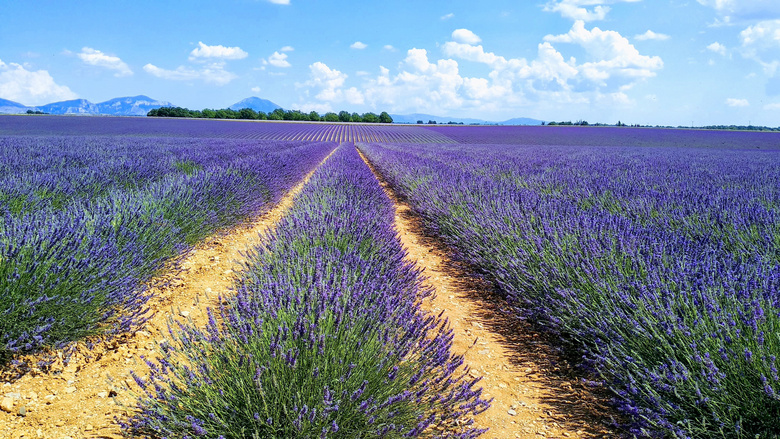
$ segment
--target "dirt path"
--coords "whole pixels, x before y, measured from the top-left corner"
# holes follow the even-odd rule
[[[314,172],[312,171],[286,195],[274,208],[262,216],[228,231],[224,231],[201,242],[166,273],[154,279],[151,283],[153,298],[148,306],[155,315],[140,331],[100,345],[90,350],[82,346],[67,365],[58,362],[49,373],[29,373],[16,382],[0,384],[0,398],[3,402],[0,412],[0,438],[16,439],[21,438],[122,438],[116,418],[122,417],[133,404],[138,388],[130,376],[131,369],[142,376],[147,369],[140,356],[154,356],[157,352],[157,345],[170,336],[167,330],[169,319],[190,320],[199,326],[206,322],[206,308],[214,308],[219,295],[227,295],[244,258],[242,252],[258,243],[261,238],[260,234],[271,229],[291,206],[293,200]]]
[[[426,284],[434,288],[436,292],[435,298],[424,303],[428,310],[437,313],[443,310],[454,332],[453,352],[463,355],[474,376],[483,376],[482,384],[486,398],[495,397],[491,408],[476,418],[478,425],[491,429],[482,437],[490,439],[555,437],[560,438],[583,438],[615,436],[606,425],[605,413],[611,413],[604,403],[604,396],[600,397],[576,378],[572,371],[526,322],[515,318],[503,310],[504,301],[493,293],[491,286],[470,276],[466,268],[448,258],[446,248],[437,240],[425,234],[420,220],[381,177],[361,153],[396,206],[395,225],[410,260],[422,267],[427,278]]]

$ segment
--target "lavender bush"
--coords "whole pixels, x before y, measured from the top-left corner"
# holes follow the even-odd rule
[[[633,420],[628,433],[643,437],[772,437],[780,435],[780,378],[777,371],[780,344],[780,157],[776,151],[754,151],[749,142],[720,145],[713,139],[721,133],[701,133],[708,148],[650,147],[586,147],[502,145],[360,145],[361,149],[421,215],[429,228],[451,244],[458,256],[490,275],[520,311],[562,338],[570,350],[614,392],[616,406]]]
[[[28,136],[0,136],[0,363],[6,363],[14,354],[32,352],[43,346],[57,346],[90,334],[126,331],[140,323],[147,297],[141,285],[168,259],[207,234],[264,210],[336,146],[324,143],[239,141],[223,139],[175,139],[140,137]]]
[[[294,206],[251,257],[235,294],[202,331],[183,324],[171,333],[173,341],[156,361],[149,361],[151,375],[135,379],[145,392],[139,403],[139,413],[125,426],[130,432],[154,437],[269,438],[308,437],[372,438],[377,437],[477,437],[482,431],[472,426],[472,416],[488,408],[488,402],[480,399],[481,389],[473,389],[478,380],[467,376],[460,357],[449,354],[452,335],[445,322],[420,310],[419,301],[429,293],[421,288],[419,271],[408,262],[393,229],[394,210],[391,203],[351,144],[344,144],[316,173],[295,201]]]

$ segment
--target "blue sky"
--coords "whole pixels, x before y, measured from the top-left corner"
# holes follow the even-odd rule
[[[419,113],[500,120],[516,117],[671,125],[740,124],[780,125],[780,0],[660,0],[414,1],[363,2],[302,0],[116,1],[3,0],[0,10],[0,97],[32,106],[80,97],[97,103],[115,97],[143,94],[193,109],[223,108],[251,95],[269,99],[286,108],[309,110],[387,111],[398,114]]]

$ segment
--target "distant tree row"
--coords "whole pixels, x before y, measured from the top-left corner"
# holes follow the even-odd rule
[[[742,125],[709,125],[696,127],[690,126],[677,126],[678,129],[694,129],[717,130],[750,131],[780,131],[780,127],[756,126],[750,125],[746,126]],[[613,125],[602,123],[596,123],[590,124],[586,121],[581,120],[574,122],[569,121],[559,122],[552,121],[546,123],[542,121],[542,125],[557,126],[605,126],[628,127],[659,128],[676,128],[671,126],[631,124],[626,124],[620,121]]]
[[[750,125],[746,126],[740,125],[710,125],[700,127],[701,129],[722,130],[728,130],[751,131],[780,131],[780,127],[756,126]],[[685,127],[678,127],[681,128],[687,128]]]
[[[36,114],[38,115],[49,114],[38,110],[32,111],[34,110],[28,110],[27,109],[26,114]]]
[[[211,109],[195,110],[179,107],[163,107],[150,110],[146,115],[153,117],[169,117],[192,118],[262,120],[320,121],[329,122],[393,123],[392,117],[385,111],[378,115],[370,112],[361,114],[342,111],[338,113],[330,112],[321,115],[314,111],[307,113],[296,110],[290,110],[276,109],[269,113],[259,112],[249,108],[244,108],[240,110],[224,109],[215,110]]]
[[[450,122],[443,123],[441,124],[454,125],[464,125],[464,123],[463,122],[459,122],[449,121]],[[430,120],[426,123],[433,125],[438,124],[437,121],[433,120]],[[416,124],[423,124],[425,123],[421,120],[417,120]]]
[[[552,121],[547,123],[547,125],[554,126],[559,126],[557,125],[564,126],[587,126],[590,124],[586,121],[582,120],[579,120],[575,122],[567,121],[558,122]]]

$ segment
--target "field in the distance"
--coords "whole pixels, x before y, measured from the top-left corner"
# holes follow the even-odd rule
[[[780,348],[780,135],[770,133],[592,127],[489,127],[322,124],[156,119],[0,116],[0,264],[0,358],[9,368],[17,357],[100,333],[117,334],[143,327],[144,282],[173,257],[207,235],[268,209],[308,172],[316,171],[276,233],[255,254],[251,267],[237,282],[237,296],[220,312],[222,318],[206,329],[184,328],[171,356],[186,360],[186,368],[160,361],[158,372],[139,378],[149,392],[139,403],[143,409],[126,428],[152,436],[188,434],[233,437],[252,431],[267,435],[303,434],[436,436],[444,431],[470,438],[481,432],[461,422],[487,407],[472,382],[457,375],[459,360],[450,354],[446,335],[418,308],[419,274],[402,262],[403,253],[392,232],[392,212],[356,148],[420,217],[427,231],[447,244],[454,256],[495,284],[513,312],[531,321],[571,358],[581,358],[581,370],[612,392],[614,407],[626,417],[620,428],[628,435],[684,437],[771,437],[780,435],[780,383],[776,361]],[[247,387],[227,397],[217,391],[218,384],[247,378]],[[205,401],[217,400],[230,409],[209,410]],[[277,383],[296,382],[303,395]],[[203,348],[212,349],[213,362],[200,355]]]

